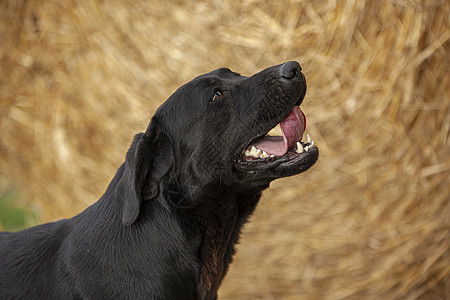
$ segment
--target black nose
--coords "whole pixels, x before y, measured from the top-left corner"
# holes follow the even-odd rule
[[[298,62],[294,61],[290,61],[282,65],[280,69],[280,74],[282,78],[288,79],[292,79],[300,75],[301,70],[302,70],[300,65]]]

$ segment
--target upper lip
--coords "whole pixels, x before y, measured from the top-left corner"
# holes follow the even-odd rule
[[[280,122],[269,124],[271,125],[266,128],[261,132],[257,132],[255,135],[240,146],[238,152],[237,150],[236,156],[240,157],[242,152],[250,145],[259,141],[265,137],[268,133],[268,132],[282,122],[280,120]],[[305,95],[304,91],[300,96],[297,101],[293,106],[288,109],[286,109],[281,116],[281,120],[284,120],[296,106],[299,106],[302,102]],[[300,138],[301,140],[301,135]]]

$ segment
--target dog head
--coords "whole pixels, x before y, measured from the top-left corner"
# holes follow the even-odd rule
[[[135,194],[135,203],[128,204],[128,214],[124,215],[124,223],[133,223],[139,213],[140,202],[156,197],[164,189],[160,184],[164,183],[170,194],[170,182],[176,182],[178,186],[184,186],[183,197],[193,197],[210,189],[224,188],[242,192],[253,190],[262,191],[274,179],[293,175],[306,171],[318,160],[318,147],[303,136],[306,124],[305,116],[299,107],[303,100],[306,92],[306,82],[298,62],[288,62],[268,68],[250,77],[242,76],[228,69],[222,68],[200,76],[180,87],[157,110],[145,132],[137,135],[127,155],[125,166],[126,177],[133,182],[130,192]],[[268,136],[267,133],[280,123],[282,136]]]

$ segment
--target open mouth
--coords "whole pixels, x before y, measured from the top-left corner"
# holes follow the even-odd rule
[[[282,136],[271,136],[266,134],[253,140],[241,153],[241,163],[247,164],[260,163],[282,159],[285,160],[291,160],[296,158],[299,156],[307,155],[311,150],[316,147],[308,134],[306,136],[305,141],[302,141],[306,126],[306,118],[303,112],[298,106],[294,106],[287,116],[279,123],[282,134]]]

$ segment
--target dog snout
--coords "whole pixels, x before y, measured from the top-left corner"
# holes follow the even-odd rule
[[[287,62],[280,66],[280,74],[281,78],[288,80],[293,80],[291,79],[297,78],[301,76],[301,67],[299,63],[295,61],[289,61],[291,62]]]

